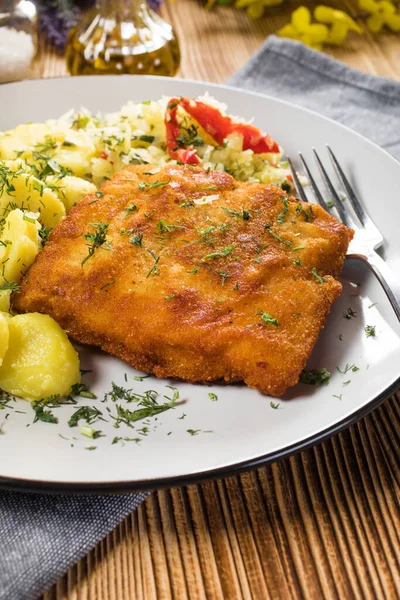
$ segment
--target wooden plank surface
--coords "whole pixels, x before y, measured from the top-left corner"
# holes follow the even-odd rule
[[[241,600],[331,599],[390,600],[400,597],[400,497],[400,397],[398,393],[351,428],[322,444],[288,459],[242,475],[185,487],[156,492],[43,596],[41,600],[154,600],[218,599]],[[270,11],[264,19],[254,22],[241,12],[221,7],[209,14],[193,0],[180,0],[163,6],[163,15],[174,25],[180,39],[183,56],[180,77],[223,83],[261,45],[266,36],[284,24],[298,3],[291,1]],[[368,33],[362,37],[352,36],[343,47],[328,52],[353,67],[400,81],[400,37],[389,33],[374,35]],[[43,42],[36,75],[50,77],[65,75],[64,60]],[[352,7],[351,1],[338,0],[329,4],[344,8]]]

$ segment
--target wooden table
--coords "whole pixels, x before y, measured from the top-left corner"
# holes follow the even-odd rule
[[[185,487],[156,492],[43,596],[42,600],[72,600],[229,599],[347,599],[393,600],[400,595],[399,559],[400,541],[399,515],[400,397],[398,393],[351,428],[322,444],[288,459],[242,475]],[[261,21],[253,22],[241,11],[220,7],[208,14],[193,0],[179,0],[175,3],[167,1],[162,13],[175,27],[181,41],[183,57],[181,77],[223,82],[260,46],[266,36],[285,23],[298,3],[290,2],[273,10]],[[362,37],[352,36],[344,46],[329,53],[344,62],[368,72],[400,80],[400,37],[388,33],[377,36],[368,33]],[[39,74],[46,77],[65,75],[64,60],[43,42]],[[332,4],[347,9],[351,2],[340,0]]]

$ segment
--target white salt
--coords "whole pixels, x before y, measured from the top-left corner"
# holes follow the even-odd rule
[[[19,31],[10,27],[0,27],[0,83],[20,80],[27,76],[35,51],[32,36],[23,31]]]

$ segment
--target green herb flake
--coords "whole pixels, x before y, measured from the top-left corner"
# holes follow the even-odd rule
[[[146,379],[150,377],[152,375],[146,374],[148,375],[138,376],[133,376],[133,378],[135,381],[142,382]]]
[[[98,420],[103,420],[101,411],[95,407],[87,406],[82,406],[74,413],[73,413],[68,422],[68,426],[71,427],[77,426],[80,420],[84,420],[89,426]]]
[[[278,409],[280,405],[280,403],[275,403],[272,401],[270,401],[270,407],[274,409]]]
[[[288,199],[284,197],[282,197],[281,200],[283,204],[283,208],[282,212],[278,215],[277,220],[278,223],[282,224],[284,223],[284,219],[289,209],[288,206]]]
[[[88,223],[94,230],[94,232],[83,235],[83,238],[89,243],[85,245],[88,247],[88,254],[81,263],[81,267],[93,256],[96,250],[100,248],[106,250],[111,250],[111,242],[107,242],[107,232],[110,224],[106,223],[99,222],[97,223]]]
[[[376,337],[376,326],[367,325],[364,329],[367,338],[368,337]]]
[[[234,245],[230,245],[218,251],[209,254],[205,256],[201,259],[203,262],[210,260],[212,260],[225,257],[229,255],[233,250],[234,249]]]
[[[38,421],[46,422],[48,423],[57,424],[58,420],[53,414],[50,410],[45,410],[46,403],[42,400],[38,401],[31,402],[31,407],[35,413],[34,423]]]
[[[186,431],[192,436],[198,435],[198,433],[202,430],[198,429],[187,429]]]
[[[277,234],[272,230],[270,225],[269,224],[265,224],[265,228],[272,237],[278,241],[283,244],[287,247],[290,247],[292,243],[293,242],[284,240]]]
[[[350,307],[344,311],[343,316],[345,319],[350,320],[353,318],[354,318],[357,316],[357,312],[355,311]]]
[[[164,299],[168,301],[174,298],[175,298],[175,294],[171,294],[164,297]]]
[[[327,385],[329,382],[331,374],[325,367],[321,369],[317,369],[303,370],[300,375],[299,381],[305,384],[318,386]]]
[[[129,216],[129,215],[138,210],[138,208],[136,204],[132,203],[132,204],[124,209],[125,215],[125,217]]]
[[[215,393],[210,392],[209,391],[208,396],[211,401],[218,401],[218,397]]]
[[[7,291],[18,292],[20,288],[20,286],[14,282],[4,281],[4,282],[0,284],[0,291]]]
[[[341,402],[343,398],[343,394],[337,395],[333,394],[332,397],[339,399]]]
[[[345,374],[350,371],[355,372],[359,371],[361,369],[354,364],[345,363],[347,364],[345,366],[342,370],[341,368],[337,366],[338,373]]]
[[[272,317],[269,313],[259,309],[259,311],[255,314],[261,316],[261,319],[264,325],[272,325],[276,327],[280,326],[280,325],[277,319]]]
[[[165,233],[170,233],[175,230],[180,229],[185,229],[185,227],[166,223],[166,221],[165,220],[161,220],[157,223],[156,228],[161,234]]]
[[[321,284],[324,283],[325,279],[318,274],[315,267],[312,268],[311,272],[313,276],[317,281],[317,282]]]
[[[71,390],[71,394],[74,395],[91,399],[95,399],[97,398],[95,394],[89,391],[88,387],[83,383],[77,383],[72,385]]]
[[[97,439],[98,437],[102,437],[102,433],[100,430],[96,430],[90,426],[88,425],[84,425],[80,427],[80,434],[91,439]]]

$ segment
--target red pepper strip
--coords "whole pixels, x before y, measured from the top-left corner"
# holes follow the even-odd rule
[[[185,149],[178,146],[177,140],[181,133],[177,119],[177,110],[180,103],[180,98],[172,98],[168,103],[165,116],[166,136],[166,143],[169,156],[174,159],[184,164],[200,164],[200,158],[198,157],[194,148]]]
[[[266,153],[280,153],[279,145],[268,135],[264,135],[259,129],[252,125],[234,122],[229,116],[225,116],[217,109],[205,103],[185,98],[181,98],[178,102],[185,110],[190,115],[201,125],[206,132],[212,136],[220,146],[231,133],[240,133],[243,137],[243,150],[253,150],[255,154]]]

